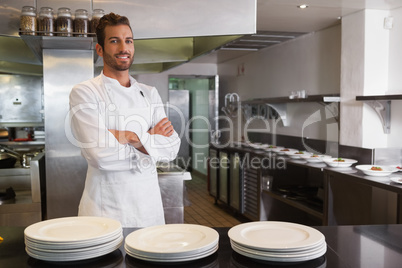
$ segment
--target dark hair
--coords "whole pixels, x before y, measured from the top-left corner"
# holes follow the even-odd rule
[[[108,26],[126,25],[129,26],[131,31],[132,31],[128,18],[124,16],[121,16],[112,12],[110,13],[105,15],[100,19],[99,23],[96,28],[96,34],[98,43],[104,50],[105,34],[105,28]]]

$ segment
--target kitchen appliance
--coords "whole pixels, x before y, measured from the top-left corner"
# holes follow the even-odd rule
[[[9,133],[8,128],[4,127],[0,127],[0,141],[7,141],[9,138]]]
[[[13,168],[0,169],[0,196],[5,199],[0,201],[0,226],[26,226],[40,221],[44,219],[46,214],[45,208],[46,202],[45,193],[46,195],[45,180],[45,160],[44,153],[40,153],[30,160],[30,168],[24,168],[19,165]]]
[[[21,155],[13,150],[1,145],[0,146],[0,169],[3,168],[13,168],[17,161],[21,161],[22,160]]]
[[[14,167],[15,163],[17,162],[17,158],[5,152],[1,152],[0,155],[0,169],[5,168],[10,168]]]

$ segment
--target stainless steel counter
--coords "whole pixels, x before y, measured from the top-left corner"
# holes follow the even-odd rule
[[[184,206],[187,201],[186,198],[186,189],[184,183],[185,180],[191,180],[191,175],[190,173],[171,163],[167,164],[159,164],[157,169],[158,173],[159,184],[161,192],[164,209],[165,221],[167,223],[184,223]]]

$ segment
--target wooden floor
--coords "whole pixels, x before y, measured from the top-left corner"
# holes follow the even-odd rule
[[[225,206],[216,204],[214,197],[210,196],[208,192],[206,179],[193,173],[192,176],[192,180],[185,181],[185,186],[187,194],[188,204],[184,206],[184,222],[191,224],[198,224],[210,227],[232,227],[241,223],[245,222],[245,220],[238,217],[232,211],[228,210]]]

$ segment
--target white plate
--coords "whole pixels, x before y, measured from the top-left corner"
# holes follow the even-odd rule
[[[121,236],[117,238],[104,243],[99,244],[87,247],[71,248],[64,249],[56,248],[45,248],[37,247],[34,245],[30,245],[26,244],[26,247],[32,250],[33,251],[41,252],[43,254],[55,255],[60,254],[67,254],[71,255],[78,254],[85,254],[85,252],[89,252],[99,250],[105,249],[119,245],[119,247],[124,239],[124,237],[122,234]]]
[[[283,148],[276,148],[271,151],[275,152],[276,154],[283,155],[284,155],[288,153],[297,152],[298,150],[290,148],[285,148],[281,147]]]
[[[359,161],[352,159],[342,158],[340,159],[344,160],[343,162],[337,161],[337,160],[341,158],[331,158],[327,159],[323,159],[323,160],[328,166],[333,167],[349,167],[354,164],[358,162]]]
[[[321,250],[309,255],[298,257],[276,257],[260,255],[255,254],[251,254],[247,252],[242,251],[235,247],[232,247],[233,250],[242,255],[250,258],[257,259],[265,261],[282,262],[288,262],[286,263],[295,262],[302,262],[314,259],[320,257],[326,253],[327,249],[326,247],[321,249]]]
[[[303,257],[309,255],[314,254],[321,250],[327,246],[325,240],[323,242],[314,247],[302,250],[281,252],[276,251],[264,250],[258,250],[245,247],[240,245],[233,241],[231,241],[231,246],[248,253],[253,254],[271,257]]]
[[[140,259],[145,261],[156,262],[168,262],[172,263],[177,262],[182,262],[191,261],[199,259],[204,258],[215,253],[218,249],[218,244],[212,248],[202,252],[194,254],[182,256],[174,257],[162,256],[164,257],[152,257],[134,252],[131,251],[130,248],[126,247],[125,248],[127,254],[135,258]]]
[[[398,169],[394,167],[377,165],[358,165],[357,164],[356,169],[360,170],[365,174],[371,176],[388,176],[393,173],[398,171]],[[371,170],[372,167],[378,167],[382,169],[380,170]]]
[[[118,239],[122,236],[122,231],[114,235],[99,239],[88,241],[84,243],[80,242],[75,243],[71,242],[65,243],[49,243],[41,241],[32,240],[27,237],[25,237],[25,245],[32,248],[45,249],[49,249],[64,250],[82,248],[94,246],[109,242]]]
[[[251,222],[238,225],[231,228],[228,233],[230,239],[243,246],[254,249],[277,251],[290,251],[307,249],[316,246],[326,240],[323,234],[317,230],[308,226],[288,222],[268,221],[260,221],[258,222]]]
[[[55,257],[65,257],[63,256],[69,257],[84,256],[90,254],[96,253],[98,251],[106,251],[113,250],[117,247],[120,247],[122,243],[124,240],[124,235],[119,238],[114,240],[107,243],[102,244],[90,247],[73,249],[60,250],[54,249],[55,250],[49,249],[41,249],[26,246],[30,251],[44,256]]]
[[[396,183],[401,184],[402,184],[402,177],[398,177],[397,176],[393,177],[390,177],[390,180]]]
[[[311,153],[306,152],[302,151],[293,151],[291,152],[287,152],[286,155],[291,158],[294,159],[299,159],[306,156],[311,156]]]
[[[107,244],[102,247],[94,247],[93,249],[89,248],[90,249],[70,253],[62,252],[58,253],[57,251],[52,252],[39,250],[28,247],[26,247],[26,251],[28,255],[34,258],[47,261],[53,261],[57,262],[68,261],[73,261],[84,260],[102,256],[110,253],[119,248],[123,242],[124,238],[122,235],[121,239],[112,242]]]
[[[129,248],[131,252],[139,254],[146,254],[147,256],[157,258],[165,256],[184,256],[196,254],[212,248],[217,245],[219,238],[219,234],[212,228],[204,226],[192,224],[169,224],[165,225],[155,226],[140,229],[129,234],[125,240],[125,246]]]
[[[283,149],[285,148],[281,146],[271,145],[266,148],[265,149],[265,150],[274,152],[281,151],[279,150]]]
[[[110,236],[121,231],[122,227],[119,221],[102,217],[78,216],[80,217],[67,217],[48,220],[36,223],[27,227],[24,231],[24,235],[32,240],[39,241],[44,241],[51,244],[52,242],[59,243],[71,242],[75,243],[80,242],[86,242]]]
[[[300,157],[308,162],[315,163],[319,163],[324,161],[324,159],[329,159],[332,157],[327,155],[321,155],[313,154],[311,155],[304,155],[300,156]]]

